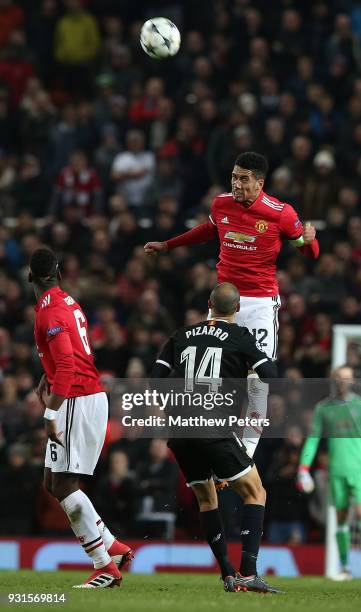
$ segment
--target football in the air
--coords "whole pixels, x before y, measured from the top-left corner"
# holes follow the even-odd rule
[[[163,17],[157,17],[148,20],[144,23],[141,30],[140,41],[142,48],[148,56],[157,59],[163,59],[175,55],[179,50],[181,39],[180,33],[176,25],[168,19]]]

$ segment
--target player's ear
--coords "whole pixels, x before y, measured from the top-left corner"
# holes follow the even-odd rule
[[[239,312],[240,310],[240,302],[239,302],[236,309],[236,312]]]
[[[56,271],[57,278],[60,282],[62,280],[62,276],[60,271],[59,264],[57,264]]]

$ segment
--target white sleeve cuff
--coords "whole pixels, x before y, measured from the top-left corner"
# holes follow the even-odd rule
[[[155,362],[162,365],[163,365],[167,367],[168,367],[171,371],[172,367],[169,363],[159,359]]]
[[[257,367],[260,365],[268,361],[268,360],[267,356],[266,358],[260,360],[254,364],[253,363],[252,369],[258,368]]]

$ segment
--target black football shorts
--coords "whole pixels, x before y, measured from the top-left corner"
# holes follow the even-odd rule
[[[178,464],[182,471],[189,486],[196,484],[205,483],[213,477],[221,481],[230,481],[235,480],[249,472],[255,462],[248,456],[244,445],[234,433],[234,437],[210,440],[208,439],[171,439],[168,444],[174,454]]]

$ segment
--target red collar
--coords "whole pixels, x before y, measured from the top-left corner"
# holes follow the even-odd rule
[[[63,291],[62,290],[59,286],[55,286],[43,292],[39,298],[34,308],[36,312],[39,310],[47,296],[57,295],[58,294]]]

